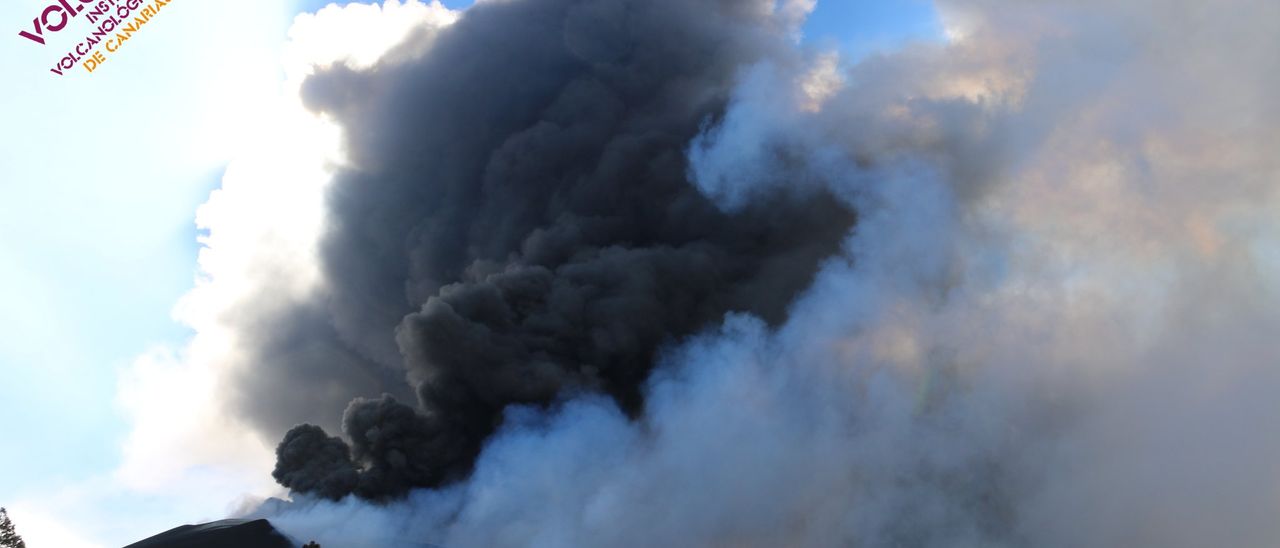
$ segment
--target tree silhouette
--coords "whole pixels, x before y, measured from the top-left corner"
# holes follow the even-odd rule
[[[25,544],[21,537],[17,534],[13,524],[4,508],[0,508],[0,548],[25,548]]]

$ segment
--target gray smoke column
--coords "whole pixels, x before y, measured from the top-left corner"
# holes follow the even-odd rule
[[[333,71],[312,81],[312,104],[344,121],[356,161],[335,189],[329,275],[349,303],[374,302],[379,290],[421,302],[405,314],[386,308],[413,380],[423,385],[420,411],[386,398],[359,401],[347,414],[349,447],[307,427],[281,446],[282,475],[320,495],[262,508],[281,529],[328,545],[562,546],[906,546],[911,547],[1270,546],[1280,537],[1280,366],[1280,107],[1280,3],[1265,1],[939,0],[948,38],[848,62],[791,46],[762,3],[509,1],[483,3],[429,45],[410,44],[383,67],[364,73]],[[552,174],[551,194],[516,192],[511,173]],[[338,496],[354,468],[359,493],[405,496],[386,504]],[[451,185],[425,187],[417,200],[384,190],[414,188],[431,169]],[[377,326],[371,314],[333,321],[348,341],[363,341],[350,326]],[[583,113],[585,139],[570,139],[562,108]],[[398,258],[413,275],[397,279],[383,260],[337,262],[356,256]],[[454,62],[454,81],[425,77],[424,68]],[[472,158],[483,184],[466,184],[458,158]],[[504,38],[473,49],[474,40],[506,21]],[[409,259],[403,251],[394,223],[413,226]],[[575,315],[579,301],[603,306],[617,315]],[[581,13],[623,23],[574,26]],[[537,111],[536,122],[514,131],[516,113]],[[638,381],[627,385],[603,364],[619,364]],[[620,102],[587,100],[599,84]],[[492,196],[520,196],[501,215]],[[525,100],[573,93],[573,102]],[[519,58],[500,78],[491,66]],[[538,224],[545,210],[573,212]],[[628,131],[592,133],[598,123]]]
[[[336,66],[312,76],[302,88],[307,105],[342,124],[350,163],[336,174],[328,201],[329,230],[321,244],[327,303],[283,311],[253,351],[261,363],[242,381],[246,413],[268,429],[312,419],[296,400],[314,392],[323,403],[337,390],[388,385],[382,398],[354,400],[341,421],[350,446],[313,426],[295,427],[280,444],[275,478],[291,490],[337,499],[349,493],[380,500],[462,479],[511,404],[545,405],[575,394],[604,393],[632,416],[643,409],[642,390],[660,348],[717,323],[729,312],[749,313],[776,325],[794,296],[811,283],[820,261],[836,252],[854,219],[852,209],[824,190],[808,193],[774,192],[775,198],[729,212],[718,207],[690,182],[686,148],[703,127],[723,116],[739,69],[788,49],[793,27],[771,2],[759,0],[544,0],[479,3],[454,24],[434,34],[415,37],[368,71]],[[388,381],[387,366],[402,360],[410,392]],[[377,381],[349,383],[354,374]]]

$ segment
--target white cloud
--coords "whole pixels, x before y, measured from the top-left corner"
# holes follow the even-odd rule
[[[333,167],[341,164],[340,133],[334,125],[305,110],[297,94],[300,81],[316,67],[340,61],[366,67],[403,40],[412,29],[452,24],[457,15],[437,3],[389,1],[384,5],[329,6],[314,14],[300,14],[291,30],[283,58],[285,77],[282,94],[266,105],[257,106],[262,118],[252,127],[234,128],[247,144],[226,170],[221,186],[198,212],[197,225],[207,231],[199,257],[200,279],[174,312],[178,319],[195,329],[195,336],[183,350],[158,350],[140,358],[122,377],[119,400],[133,425],[117,477],[128,490],[183,496],[218,484],[222,493],[269,495],[281,493],[270,477],[274,447],[223,409],[226,376],[248,365],[237,353],[237,332],[227,324],[242,306],[286,306],[292,301],[311,297],[319,279],[316,244],[323,231],[323,198]],[[226,506],[228,498],[209,497],[212,504]]]
[[[179,129],[154,126],[134,128],[143,132],[192,131],[179,163],[200,166],[231,156],[220,186],[199,209],[195,223],[203,230],[196,285],[174,308],[174,318],[195,330],[190,341],[180,347],[157,346],[120,371],[115,401],[130,427],[121,447],[121,462],[113,474],[18,497],[14,516],[33,546],[120,545],[182,523],[227,517],[248,497],[281,494],[270,476],[274,440],[263,440],[224,409],[226,377],[245,365],[236,350],[236,334],[226,323],[241,305],[261,303],[266,295],[281,306],[310,295],[318,280],[315,244],[323,228],[322,199],[333,166],[341,164],[338,128],[303,109],[298,94],[299,84],[315,67],[341,62],[368,67],[416,27],[449,25],[458,15],[436,2],[390,0],[382,5],[351,4],[297,17],[282,48],[258,37],[276,36],[283,28],[251,33],[242,18],[261,10],[258,2],[175,5],[139,39],[178,44],[188,22],[245,35],[236,40],[206,40],[207,49],[187,50],[181,59],[132,45],[116,66],[105,67],[92,84],[118,80],[133,95],[143,86],[126,78],[178,62],[201,73],[223,75],[182,100],[191,115],[167,121]],[[256,20],[269,28],[269,17]]]

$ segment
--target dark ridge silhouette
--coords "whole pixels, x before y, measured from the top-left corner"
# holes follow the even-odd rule
[[[124,548],[295,548],[303,544],[293,541],[278,531],[266,519],[248,520],[238,520],[230,519],[199,525],[184,525],[130,545]]]

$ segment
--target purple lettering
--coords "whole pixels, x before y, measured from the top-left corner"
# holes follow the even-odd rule
[[[51,5],[44,10],[41,16],[41,20],[48,30],[55,32],[59,31],[66,26],[69,20],[67,13],[61,5]],[[49,19],[50,15],[54,13],[61,14],[61,19],[59,23],[55,24],[50,24]]]
[[[26,31],[21,31],[19,35],[43,45],[46,43],[42,36],[43,34],[43,29],[39,18],[34,18],[33,23],[35,33],[34,35]]]
[[[59,3],[65,8],[66,12],[70,14],[73,17],[78,13],[84,9],[82,5],[76,8],[74,8],[69,4],[67,0],[59,0]]]

